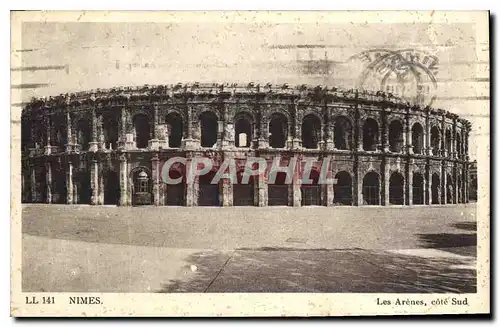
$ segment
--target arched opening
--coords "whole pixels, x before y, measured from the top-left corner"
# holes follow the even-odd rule
[[[166,116],[166,120],[168,131],[168,146],[171,148],[179,148],[181,145],[183,129],[183,121],[181,115],[175,112],[172,112]]]
[[[389,128],[389,148],[391,152],[402,152],[404,143],[403,138],[403,127],[402,123],[398,120],[394,120],[390,123]]]
[[[320,141],[321,133],[321,121],[317,116],[312,114],[308,114],[303,118],[301,130],[302,138],[302,144],[304,148],[310,149],[314,149],[318,148],[318,142]]]
[[[152,203],[152,196],[151,191],[152,185],[150,179],[150,177],[146,171],[141,169],[137,169],[133,174],[133,189],[134,191],[133,196],[133,200],[132,205],[148,205]]]
[[[136,147],[139,148],[147,148],[150,137],[150,125],[148,116],[144,114],[138,114],[134,116],[133,122],[135,131],[136,143]]]
[[[44,203],[46,202],[47,196],[47,185],[46,172],[45,165],[41,164],[35,166],[36,184],[36,197],[33,201],[33,202]]]
[[[413,197],[412,201],[414,205],[419,205],[424,204],[424,180],[422,174],[418,173],[414,173],[413,175],[412,182],[412,189]]]
[[[340,116],[335,119],[334,132],[334,141],[336,149],[344,150],[348,150],[352,149],[352,127],[351,123],[349,119],[343,116]]]
[[[431,138],[432,154],[435,156],[439,155],[440,143],[440,131],[438,127],[437,126],[433,126],[431,129]]]
[[[447,203],[450,204],[454,203],[455,201],[454,197],[455,193],[454,188],[454,182],[452,178],[451,174],[447,174],[446,184],[447,190],[446,188],[447,194]]]
[[[447,156],[450,156],[452,151],[452,147],[451,132],[449,129],[447,129],[445,135],[445,143],[447,154]]]
[[[242,184],[242,180],[244,171],[239,171],[237,174],[237,184],[233,184],[233,206],[254,206],[254,180],[253,176],[250,176],[248,183]]]
[[[374,172],[368,172],[363,179],[363,192],[362,190],[363,198],[363,203],[367,205],[380,205],[380,182],[379,175]]]
[[[77,174],[77,179],[75,184],[77,188],[77,198],[76,202],[79,204],[90,204],[92,191],[90,182],[91,178],[91,176],[90,171],[86,170]]]
[[[175,184],[165,184],[166,190],[166,202],[167,206],[182,206],[185,204],[186,180],[185,175],[179,169],[175,169],[171,168],[169,171],[169,177],[172,179],[177,179],[182,177],[181,183]]]
[[[316,169],[312,169],[309,177],[312,181],[312,184],[301,184],[301,206],[310,206],[314,205],[318,206],[321,205],[321,185],[318,184],[319,178],[319,173]]]
[[[92,136],[90,120],[88,119],[80,119],[77,124],[76,143],[80,145],[83,151],[87,151],[89,147],[89,143],[91,142]]]
[[[218,121],[217,117],[214,112],[209,111],[205,111],[200,115],[201,137],[201,147],[212,147],[216,144],[217,140],[218,126]]]
[[[276,175],[276,179],[274,184],[268,184],[268,206],[288,206],[288,198],[289,186],[286,182],[286,173],[282,172],[278,172]]]
[[[246,115],[242,113],[235,117],[235,147],[250,147],[252,140],[252,122],[250,118]]]
[[[286,143],[288,125],[286,117],[282,114],[278,113],[274,113],[271,118],[269,125],[269,141],[270,147],[275,148],[284,148]]]
[[[117,149],[118,141],[118,117],[115,115],[106,115],[103,119],[103,127],[105,147],[110,150],[115,150]]]
[[[336,173],[335,178],[337,182],[334,185],[334,203],[344,205],[352,205],[352,179],[349,173],[344,171]]]
[[[424,137],[423,128],[419,123],[415,123],[412,128],[412,138],[413,152],[416,154],[422,154],[423,152],[423,143]]]
[[[366,151],[375,151],[378,141],[378,123],[373,119],[369,118],[365,120],[363,127],[363,149]]]
[[[211,180],[212,181],[216,173],[215,171],[212,171],[207,174],[202,175],[198,177],[199,181],[198,206],[220,206],[219,188],[219,184],[211,184]]]
[[[119,205],[120,191],[120,186],[118,174],[116,171],[109,170],[104,172],[104,204],[115,205]]]
[[[400,205],[404,204],[404,178],[401,173],[395,172],[391,175],[389,182],[389,203],[391,204]]]
[[[52,122],[51,135],[51,144],[52,146],[63,147],[68,143],[67,140],[68,140],[67,135],[67,125],[65,119],[59,116],[54,116],[51,122]]]
[[[52,182],[53,186],[52,191],[52,203],[61,204],[65,204],[67,195],[66,174],[64,168],[57,165],[53,165],[52,174]]]
[[[436,173],[435,172],[432,176],[431,191],[432,195],[431,204],[439,204],[440,202],[440,179],[438,174]]]

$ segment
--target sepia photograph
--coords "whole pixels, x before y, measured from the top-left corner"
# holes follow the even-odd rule
[[[489,313],[489,258],[490,70],[489,15],[488,11],[462,12],[369,12],[72,12],[12,11],[11,16],[11,204],[12,284],[11,315],[16,316],[162,316],[306,316],[449,313]]]

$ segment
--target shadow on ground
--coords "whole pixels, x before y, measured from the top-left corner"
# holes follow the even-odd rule
[[[454,258],[427,258],[395,254],[383,251],[372,251],[356,249],[346,250],[287,250],[274,249],[270,250],[237,250],[228,258],[227,254],[218,254],[212,250],[208,255],[202,252],[194,254],[187,259],[189,265],[197,266],[197,270],[194,274],[170,281],[163,286],[160,292],[329,292],[338,293],[347,292],[370,293],[461,293],[476,292],[476,271],[466,266],[469,262]]]
[[[477,226],[476,222],[460,222],[451,225],[458,229],[470,231],[475,233],[447,233],[423,234],[416,234],[419,238],[421,247],[438,249],[460,255],[477,257],[477,233],[474,232],[477,230]]]

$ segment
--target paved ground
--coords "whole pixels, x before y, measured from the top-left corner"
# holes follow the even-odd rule
[[[475,292],[476,282],[475,260],[476,248],[475,206],[407,207],[353,207],[316,207],[302,208],[270,207],[266,208],[244,207],[235,208],[111,207],[49,205],[24,205],[23,213],[23,291],[186,292]]]

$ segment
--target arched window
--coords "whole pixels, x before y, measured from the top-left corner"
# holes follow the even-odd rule
[[[379,175],[374,172],[368,172],[363,179],[363,192],[362,190],[363,198],[363,203],[367,205],[380,205],[380,182]]]
[[[440,131],[438,127],[437,126],[433,126],[431,129],[431,138],[432,154],[435,156],[439,155],[440,143],[441,139],[440,135]]]
[[[349,173],[344,171],[339,171],[335,176],[336,181],[338,181],[334,185],[334,203],[337,204],[348,205],[352,205],[352,179]]]
[[[403,127],[402,123],[398,120],[394,120],[390,123],[389,128],[389,148],[391,152],[402,152],[403,148]]]
[[[424,204],[424,182],[422,174],[418,173],[413,173],[412,186],[413,190],[412,188],[413,197],[412,201],[414,205],[419,205]]]
[[[91,131],[91,127],[90,120],[85,118],[80,120],[79,120],[77,124],[77,130],[76,134],[77,140],[76,139],[77,144],[79,144],[84,151],[88,150],[92,135]]]
[[[366,151],[375,151],[378,141],[378,124],[374,119],[368,118],[365,122],[363,126],[363,149]]]
[[[419,123],[415,123],[412,128],[412,138],[413,152],[416,154],[422,154],[423,150],[423,143],[424,137],[423,128]]]
[[[252,120],[247,114],[241,113],[235,117],[235,147],[250,147],[252,140]]]
[[[321,133],[321,122],[318,117],[312,114],[308,114],[303,118],[302,125],[302,144],[304,148],[310,149],[314,149],[318,148],[318,142],[320,141]]]
[[[349,119],[343,116],[340,116],[335,119],[334,128],[334,141],[336,149],[344,150],[348,150],[352,149],[352,127],[351,123]]]
[[[440,178],[438,174],[436,173],[435,172],[432,176],[431,191],[432,195],[431,204],[439,204],[440,202]]]
[[[115,115],[106,115],[103,119],[103,129],[106,149],[112,149],[116,150],[117,149],[118,137],[118,117]]]
[[[181,145],[183,130],[183,123],[181,115],[175,112],[172,112],[167,115],[165,120],[167,125],[168,141],[168,146],[171,148],[179,148]]]
[[[286,143],[288,126],[287,118],[282,114],[278,113],[274,113],[271,117],[269,124],[269,141],[270,147],[275,148],[284,148]]]
[[[445,135],[445,143],[447,154],[448,157],[451,154],[452,150],[452,146],[451,133],[450,129],[447,129]]]
[[[400,205],[404,204],[404,180],[403,176],[399,173],[398,172],[394,172],[391,176],[389,182],[389,203],[393,204]]]
[[[205,111],[200,115],[201,135],[201,146],[204,147],[208,147],[208,148],[212,147],[216,144],[217,140],[218,128],[218,121],[217,117],[213,112],[209,111]]]
[[[144,114],[138,114],[134,116],[133,121],[135,131],[136,143],[136,147],[139,148],[147,148],[148,146],[149,141],[150,137],[150,125],[148,116]]]

